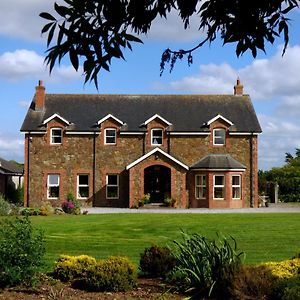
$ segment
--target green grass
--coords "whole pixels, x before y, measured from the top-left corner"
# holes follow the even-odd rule
[[[288,259],[300,250],[300,213],[265,213],[258,214],[107,214],[74,216],[70,215],[62,216],[32,217],[31,220],[35,227],[44,230],[46,239],[46,260],[48,270],[60,254],[67,254],[72,255],[87,254],[99,258],[104,258],[111,255],[125,255],[130,257],[134,262],[138,263],[140,254],[145,248],[153,244],[166,245],[172,245],[172,240],[180,238],[180,229],[192,233],[199,233],[209,237],[215,237],[216,232],[220,232],[226,235],[231,235],[236,239],[239,249],[246,253],[246,264],[253,264],[268,261]]]

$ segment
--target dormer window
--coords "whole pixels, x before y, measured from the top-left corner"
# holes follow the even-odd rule
[[[116,129],[114,128],[109,128],[105,129],[105,144],[108,145],[115,145],[116,143]]]
[[[152,129],[151,132],[151,145],[162,145],[163,141],[163,131],[164,130],[160,129],[155,128],[157,129]]]
[[[50,134],[51,136],[50,138],[51,144],[56,145],[62,144],[62,129],[60,128],[51,128]]]
[[[225,129],[221,128],[217,128],[213,130],[213,145],[220,146],[225,145],[225,141],[226,133]]]

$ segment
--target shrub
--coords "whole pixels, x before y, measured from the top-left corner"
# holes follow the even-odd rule
[[[31,285],[34,281],[34,276],[39,266],[42,265],[42,259],[45,252],[43,234],[39,231],[33,230],[30,220],[27,218],[8,218],[1,221],[0,228],[0,287],[13,286],[20,284]]]
[[[296,259],[282,261],[280,262],[270,262],[263,264],[265,267],[271,271],[272,275],[279,279],[281,279],[293,277],[300,273],[300,258],[294,258]]]
[[[109,257],[108,259],[99,261],[96,266],[91,268],[87,269],[85,276],[81,278],[74,281],[74,285],[79,288],[84,289],[90,291],[111,291],[109,292],[126,291],[131,289],[136,285],[137,275],[137,271],[136,266],[125,257]]]
[[[81,213],[80,208],[80,202],[76,199],[72,193],[68,193],[67,198],[67,200],[62,203],[62,210],[66,213],[70,214],[74,214],[78,215]]]
[[[81,278],[85,276],[85,274],[86,270],[96,266],[96,259],[90,256],[85,255],[75,256],[61,255],[55,265],[55,267],[53,273],[53,277],[62,281],[65,282],[72,280],[76,278]]]
[[[64,201],[62,204],[62,209],[65,213],[72,214],[74,212],[75,208],[75,206],[73,202],[71,201]]]
[[[286,282],[285,286],[283,290],[283,294],[281,298],[283,300],[291,300],[300,299],[300,273],[298,276],[291,278],[288,280]]]
[[[0,215],[2,216],[9,215],[11,208],[10,203],[6,201],[2,195],[0,193]]]
[[[24,216],[35,216],[40,215],[40,209],[38,208],[25,208],[21,210],[21,214]]]
[[[229,293],[232,282],[235,275],[239,270],[241,265],[241,258],[242,252],[238,253],[235,240],[231,237],[232,243],[227,240],[227,238],[218,236],[217,240],[211,240],[198,234],[189,235],[183,232],[183,242],[174,241],[176,248],[175,254],[176,260],[175,274],[178,287],[188,293],[195,297],[209,297],[211,296],[217,299],[226,299]]]
[[[231,290],[231,298],[239,300],[240,299],[272,299],[273,294],[276,287],[276,280],[269,269],[266,266],[260,265],[258,266],[243,266],[241,269],[236,275],[233,282]]]
[[[140,256],[140,268],[143,273],[149,276],[154,277],[161,277],[165,278],[168,274],[175,266],[176,261],[169,248],[165,247],[161,247],[154,245],[149,248],[146,248]]]

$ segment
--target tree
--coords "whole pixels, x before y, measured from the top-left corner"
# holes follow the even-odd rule
[[[163,52],[160,65],[162,74],[166,64],[170,64],[170,72],[177,60],[186,57],[189,65],[193,62],[193,52],[207,43],[212,43],[217,36],[221,38],[224,44],[236,43],[236,53],[237,57],[249,50],[255,58],[258,50],[265,52],[265,43],[274,43],[275,39],[283,35],[285,41],[283,55],[289,42],[289,24],[288,13],[299,7],[299,0],[254,0],[250,1],[236,0],[148,0],[64,0],[64,5],[53,4],[57,17],[46,12],[40,13],[41,17],[49,21],[43,28],[41,33],[47,33],[47,55],[45,60],[51,71],[56,63],[60,63],[63,57],[68,54],[73,67],[78,71],[80,58],[83,58],[83,71],[85,75],[85,83],[92,80],[98,88],[97,74],[103,69],[109,71],[112,58],[124,58],[123,51],[127,48],[132,50],[132,43],[143,43],[138,36],[149,32],[152,22],[158,18],[168,18],[172,9],[177,11],[183,23],[184,28],[188,29],[191,16],[195,15],[199,16],[199,31],[205,30],[207,36],[191,49],[185,50],[181,49],[176,51],[167,49]],[[55,34],[57,38],[52,46]]]

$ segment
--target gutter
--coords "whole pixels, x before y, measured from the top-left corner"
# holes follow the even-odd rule
[[[29,187],[30,181],[30,171],[29,173],[30,167],[30,141],[31,137],[30,136],[30,132],[28,132],[27,143],[27,178],[26,182],[27,186],[26,192],[27,204],[26,202],[27,207],[29,207],[30,201],[30,185]]]
[[[93,207],[95,207],[96,195],[96,186],[95,188],[96,182],[96,133],[95,131],[93,138],[93,199],[92,203]]]

